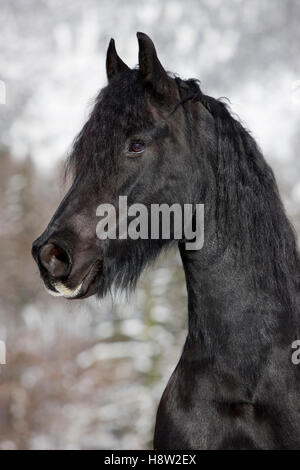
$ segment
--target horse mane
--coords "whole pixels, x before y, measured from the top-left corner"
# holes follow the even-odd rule
[[[279,194],[275,178],[272,170],[266,162],[254,138],[232,114],[228,104],[203,94],[197,80],[192,79],[184,81],[191,93],[187,98],[199,101],[210,113],[214,119],[217,136],[217,148],[216,181],[217,188],[216,215],[218,229],[243,257],[251,261],[253,271],[258,287],[266,285],[279,295],[280,299],[289,306],[296,297],[295,291],[299,290],[300,281],[299,276],[300,261],[298,255],[294,230],[286,215]]]

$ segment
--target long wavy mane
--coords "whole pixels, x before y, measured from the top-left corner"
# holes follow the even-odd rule
[[[194,98],[201,102],[214,118],[217,134],[217,167],[216,171],[217,193],[216,214],[219,231],[225,235],[230,243],[234,244],[238,252],[253,261],[252,266],[254,273],[254,278],[260,287],[267,285],[279,294],[280,299],[285,303],[293,305],[300,282],[299,275],[300,263],[296,245],[296,239],[294,231],[287,217],[279,195],[277,186],[273,172],[265,160],[255,140],[239,121],[232,116],[228,105],[221,100],[217,100],[202,93],[197,80],[186,80],[186,84],[194,92]]]

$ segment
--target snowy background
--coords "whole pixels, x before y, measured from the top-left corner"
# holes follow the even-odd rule
[[[109,39],[114,36],[119,54],[128,65],[136,65],[138,52],[136,31],[147,32],[155,42],[159,57],[166,69],[177,73],[184,78],[199,77],[204,92],[215,97],[228,96],[233,110],[254,135],[275,172],[287,211],[298,233],[300,229],[300,164],[299,153],[300,97],[299,30],[300,2],[296,0],[184,0],[134,0],[125,2],[120,0],[13,0],[0,0],[0,78],[6,89],[6,104],[2,104],[4,95],[3,84],[0,88],[0,249],[1,262],[0,283],[0,339],[7,343],[7,364],[0,367],[0,449],[82,448],[150,448],[156,407],[167,380],[179,357],[186,331],[186,297],[183,274],[175,251],[160,261],[142,277],[136,292],[128,302],[121,298],[114,304],[109,298],[100,304],[91,299],[74,304],[63,300],[50,298],[44,291],[30,253],[31,241],[40,234],[64,193],[61,175],[62,165],[73,139],[84,122],[100,88],[106,84],[105,57]]]

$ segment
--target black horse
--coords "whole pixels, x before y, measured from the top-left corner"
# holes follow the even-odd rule
[[[139,67],[131,70],[118,56],[112,39],[107,52],[107,67],[108,85],[100,92],[91,115],[76,140],[66,168],[73,176],[73,184],[43,234],[34,242],[32,251],[47,289],[51,293],[69,298],[81,298],[96,294],[100,299],[114,287],[126,289],[134,287],[141,272],[164,248],[176,243],[179,248],[185,272],[188,296],[188,334],[180,360],[165,390],[158,409],[154,445],[158,449],[300,449],[300,407],[299,402],[300,368],[292,362],[292,343],[299,338],[299,261],[294,234],[283,208],[272,171],[265,161],[253,138],[231,114],[224,103],[203,94],[196,80],[183,80],[166,72],[158,59],[151,38],[138,32],[139,52]],[[200,251],[187,250],[185,240],[145,239],[99,239],[96,234],[96,207],[103,202],[117,205],[119,195],[127,196],[129,204],[138,202],[148,207],[152,204],[205,204],[205,243]]]

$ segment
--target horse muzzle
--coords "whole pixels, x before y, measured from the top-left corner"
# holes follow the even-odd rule
[[[67,245],[60,241],[59,242],[52,240],[44,244],[40,243],[40,238],[33,243],[32,250],[32,254],[39,267],[42,278],[48,293],[55,296],[61,296],[70,299],[77,299],[87,297],[95,294],[97,290],[97,278],[101,275],[103,264],[103,260],[98,258],[82,269],[76,269],[76,274],[73,273],[74,267],[74,263],[72,258],[71,251]]]

